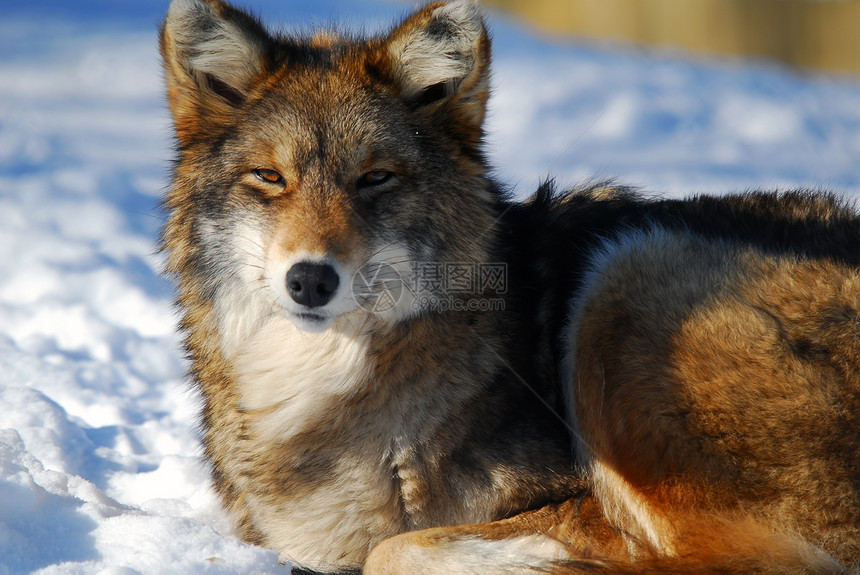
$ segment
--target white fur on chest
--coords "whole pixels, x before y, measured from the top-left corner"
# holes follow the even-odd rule
[[[385,460],[387,449],[386,434],[375,427],[381,421],[367,421],[367,434],[361,443],[352,445],[341,454],[322,487],[305,492],[301,498],[245,495],[256,524],[265,530],[268,545],[280,550],[283,559],[323,572],[336,571],[345,565],[360,563],[375,543],[402,530],[402,513],[397,485]],[[262,447],[276,443],[287,444],[302,431],[318,426],[334,425],[331,419],[345,396],[367,381],[373,364],[367,359],[368,337],[352,330],[338,331],[338,326],[321,333],[300,332],[287,318],[277,317],[269,320],[241,346],[233,361],[240,393],[240,407],[247,412],[252,441]]]
[[[296,328],[286,317],[271,317],[258,331],[238,346],[237,354],[232,358],[241,397],[240,407],[247,412],[253,413],[254,429],[260,439],[285,440],[302,429],[305,423],[313,419],[326,409],[330,402],[335,401],[368,379],[372,366],[366,357],[369,337],[347,328],[341,332],[333,328],[321,333],[308,333]]]

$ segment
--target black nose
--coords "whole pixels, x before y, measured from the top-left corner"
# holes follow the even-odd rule
[[[323,306],[331,300],[339,286],[339,276],[331,265],[302,262],[293,265],[288,272],[286,278],[286,284],[289,295],[297,303],[312,308]]]

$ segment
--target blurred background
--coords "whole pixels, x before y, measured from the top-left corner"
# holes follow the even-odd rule
[[[860,75],[860,0],[480,0],[481,4],[509,13],[531,26],[559,38],[598,40],[647,47],[669,48],[704,55],[768,58],[801,68]],[[44,10],[44,17],[51,19],[66,17],[73,20],[85,13],[94,22],[124,20],[146,25],[157,20],[167,1],[139,1],[82,0],[73,2],[59,2],[55,0],[32,0],[27,2],[5,2],[0,7],[0,15],[15,16]],[[253,2],[265,13],[271,7],[292,14],[300,13],[319,14],[321,10],[295,0]],[[350,0],[335,3],[317,0],[316,4],[346,7],[350,16],[364,17],[377,12],[376,3]],[[391,2],[408,8],[421,2],[401,2]]]
[[[860,1],[856,0],[483,0],[486,4],[514,13],[530,24],[555,35],[630,43],[635,45],[677,49],[702,54],[725,56],[769,58],[802,68],[860,75]]]

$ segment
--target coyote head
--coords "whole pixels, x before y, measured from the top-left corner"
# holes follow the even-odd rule
[[[482,153],[482,128],[489,91],[490,43],[476,4],[470,0],[430,4],[384,35],[363,40],[328,32],[302,38],[270,34],[255,18],[219,0],[173,0],[160,36],[170,107],[174,117],[179,154],[173,187],[166,201],[170,215],[163,241],[170,254],[169,269],[180,277],[185,296],[213,302],[216,310],[243,309],[243,317],[259,323],[275,311],[307,331],[327,330],[339,320],[367,312],[367,302],[407,275],[416,262],[484,262],[492,257],[497,198]],[[397,321],[414,314],[409,285],[403,284],[398,301],[378,312],[385,321]]]

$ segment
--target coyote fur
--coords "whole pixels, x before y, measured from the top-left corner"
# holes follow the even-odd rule
[[[529,200],[516,203],[493,178],[483,150],[483,124],[489,91],[490,42],[483,18],[473,1],[436,2],[419,10],[385,34],[363,38],[327,30],[303,37],[271,33],[249,14],[218,0],[173,0],[161,31],[160,42],[178,152],[162,241],[175,280],[192,380],[201,392],[204,442],[215,486],[244,540],[277,550],[296,570],[377,574],[466,573],[847,573],[860,567],[860,218],[854,208],[831,194],[800,190],[672,199],[647,198],[611,182],[560,193],[548,182]]]

